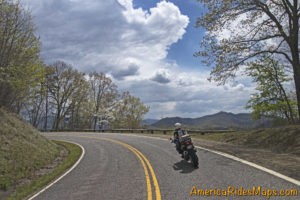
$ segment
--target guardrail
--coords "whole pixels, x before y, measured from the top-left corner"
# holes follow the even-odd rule
[[[152,134],[159,133],[166,134],[169,132],[174,132],[174,129],[107,129],[103,130],[85,129],[61,129],[57,130],[41,130],[39,131],[46,132],[89,132],[108,133],[145,133]],[[236,132],[233,130],[187,130],[188,133],[193,134],[199,134],[203,135],[209,133],[217,133],[232,132]]]

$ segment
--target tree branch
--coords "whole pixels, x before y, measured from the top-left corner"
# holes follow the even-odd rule
[[[256,0],[254,0],[257,6],[258,6],[263,10],[261,11],[265,12],[276,25],[279,31],[290,46],[291,46],[291,42],[288,36],[284,31],[282,26],[275,16],[273,14],[269,9],[269,8],[266,4],[261,2],[262,1]]]

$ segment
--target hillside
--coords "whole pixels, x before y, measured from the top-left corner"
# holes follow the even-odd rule
[[[199,118],[182,118],[178,117],[164,118],[153,124],[150,126],[161,128],[172,128],[176,122],[180,122],[181,123],[185,126],[192,128],[203,129],[227,129],[231,128],[236,129],[250,129],[264,127],[269,127],[272,125],[271,121],[266,119],[256,120],[252,120],[251,118],[251,114],[245,113],[236,114],[224,112],[220,112],[215,114],[211,115],[204,116]]]
[[[48,140],[44,137],[35,129],[29,124],[23,120],[15,114],[10,113],[0,108],[0,180],[0,198],[4,196],[5,191],[11,189],[10,186],[14,186],[20,183],[20,180],[25,180],[32,176],[33,172],[50,163],[59,155],[60,151],[60,147],[52,142]]]
[[[244,131],[225,133],[221,133],[202,135],[198,137],[202,138],[212,140],[239,145],[245,147],[250,147],[256,149],[258,148],[263,149],[267,149],[277,153],[289,153],[294,154],[300,156],[300,125],[290,125],[274,128],[270,128],[260,129],[248,131]]]

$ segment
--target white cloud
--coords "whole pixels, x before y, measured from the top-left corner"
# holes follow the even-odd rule
[[[156,74],[150,79],[153,81],[164,84],[168,83],[172,80],[170,78],[170,74],[169,70],[164,69],[160,69],[156,71]]]
[[[206,80],[209,75],[207,72],[195,71],[187,71],[183,67],[165,60],[170,46],[183,38],[190,19],[181,13],[178,7],[172,3],[164,0],[156,4],[156,6],[148,10],[133,7],[132,0],[87,0],[83,1],[75,0],[23,0],[31,8],[43,46],[42,51],[42,56],[48,64],[59,59],[71,64],[78,69],[86,72],[95,71],[107,73],[112,77],[121,91],[129,90],[135,96],[139,96],[144,103],[152,107],[146,117],[157,118],[169,116],[196,117],[221,111],[241,112],[250,94],[252,89],[243,85],[226,85],[226,89]]]
[[[189,22],[189,18],[181,13],[178,7],[170,2],[162,1],[148,11],[141,8],[133,8],[132,0],[103,0],[99,1],[95,0],[80,1],[58,0],[26,0],[25,2],[32,10],[38,29],[43,44],[42,55],[48,62],[59,59],[63,60],[72,64],[77,68],[84,71],[99,71],[116,74],[120,71],[126,71],[131,65],[140,66],[139,75],[143,77],[147,76],[157,69],[165,65],[164,59],[166,58],[169,47],[183,37],[186,28]]]

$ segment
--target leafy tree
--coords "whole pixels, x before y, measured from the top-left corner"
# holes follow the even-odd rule
[[[235,77],[236,73],[240,66],[261,58],[264,54],[275,55],[281,62],[285,62],[292,66],[297,97],[298,107],[298,115],[300,112],[300,71],[299,48],[299,25],[300,9],[298,0],[198,0],[206,5],[207,11],[196,21],[196,27],[202,26],[207,30],[208,34],[204,36],[201,46],[201,50],[195,53],[195,56],[204,56],[203,62],[209,65],[216,64],[211,73],[210,79],[223,83],[229,79]],[[229,37],[219,35],[226,29]]]
[[[128,128],[132,129],[135,128],[139,128],[141,125],[143,115],[144,115],[149,111],[149,107],[145,106],[140,100],[139,98],[132,96],[131,96],[129,92],[124,92],[121,97],[121,99],[116,105],[114,108],[114,119],[113,126],[116,128]]]
[[[98,124],[100,129],[106,128],[107,126],[108,128],[110,124],[115,120],[113,111],[114,107],[109,107],[111,108],[107,108],[101,109],[101,111],[97,113]]]
[[[253,62],[247,67],[246,71],[249,76],[253,77],[253,81],[257,83],[257,87],[258,93],[253,94],[246,107],[248,109],[253,109],[252,115],[254,119],[259,119],[264,116],[269,117],[276,119],[286,119],[291,124],[295,124],[297,117],[297,106],[296,101],[293,101],[291,96],[288,93],[284,87],[283,84],[291,81],[292,79],[285,74],[283,67],[278,64],[278,62],[271,58],[267,58],[257,62]]]
[[[45,71],[39,58],[40,46],[39,38],[34,35],[35,28],[31,17],[30,12],[26,11],[21,5],[19,1],[7,0],[0,0],[0,106],[4,106],[13,111],[18,112],[22,109],[22,101],[29,93],[31,87],[34,87],[40,83]]]
[[[93,113],[94,121],[93,128],[96,129],[96,126],[98,122],[104,118],[104,113],[107,113],[107,109],[108,111],[115,103],[118,96],[117,86],[113,83],[111,79],[104,74],[102,73],[98,73],[94,72],[89,74],[88,81],[90,89],[90,98],[93,108]]]

